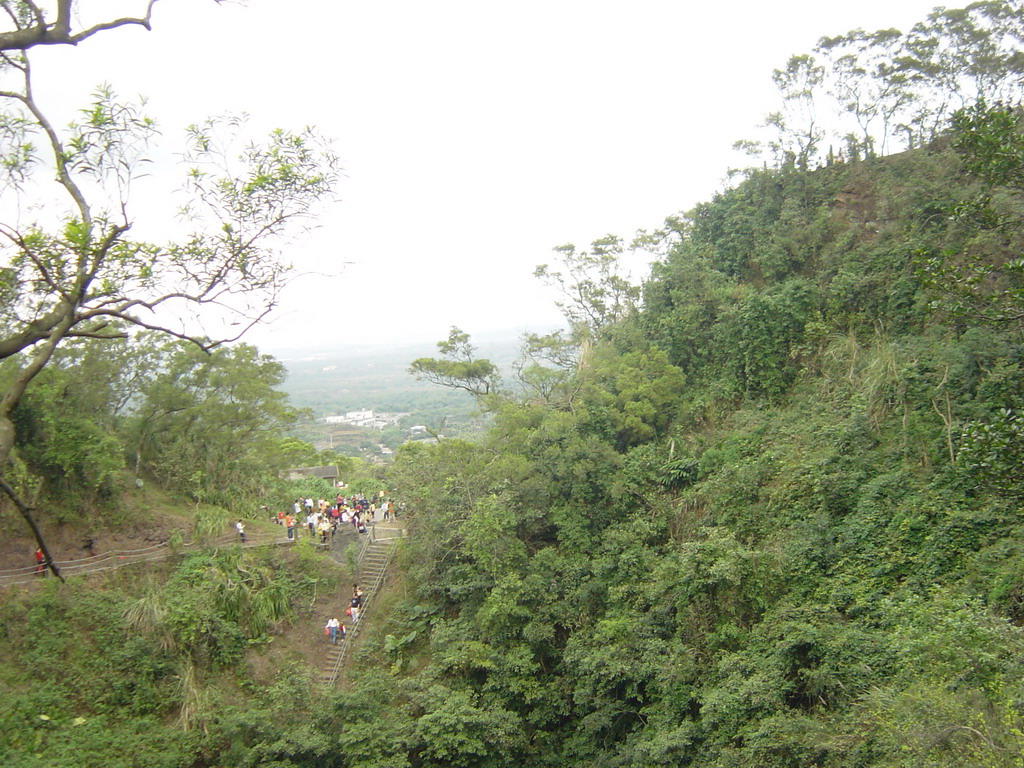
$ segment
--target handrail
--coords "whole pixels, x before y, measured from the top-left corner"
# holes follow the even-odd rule
[[[82,558],[54,561],[57,567],[65,574],[74,575],[104,571],[127,565],[164,559],[180,552],[191,551],[208,546],[217,547],[239,542],[237,533],[226,533],[209,540],[194,540],[185,541],[172,550],[168,540],[142,549],[112,550]],[[38,566],[31,565],[18,568],[0,570],[0,587],[29,583],[39,579]],[[295,542],[291,539],[282,539],[275,533],[261,532],[248,535],[243,547],[289,544]]]
[[[329,687],[335,684],[352,642],[358,633],[361,626],[365,620],[366,612],[370,602],[382,585],[392,558],[396,548],[395,544],[391,543],[388,547],[385,559],[377,574],[371,587],[366,593],[366,603],[360,614],[360,619],[352,625],[351,630],[347,632],[346,636],[324,684]],[[394,542],[404,537],[400,535],[391,537],[382,537],[371,543],[384,542]],[[368,550],[368,546],[364,545],[358,561],[361,565],[363,555]]]

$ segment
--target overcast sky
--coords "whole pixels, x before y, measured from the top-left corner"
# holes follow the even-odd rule
[[[324,213],[318,231],[288,255],[302,272],[273,322],[248,338],[269,353],[303,344],[366,344],[437,341],[455,324],[476,337],[500,330],[542,329],[560,323],[553,296],[531,275],[536,265],[550,261],[552,247],[570,242],[582,246],[610,232],[628,237],[639,228],[655,228],[668,216],[709,198],[723,186],[726,171],[744,161],[729,149],[735,140],[750,137],[766,113],[777,107],[770,73],[792,54],[809,52],[819,38],[859,27],[908,29],[935,5],[917,0],[794,0],[706,3],[689,0],[395,0],[250,0],[245,4],[217,4],[209,0],[160,0],[152,28],[114,31],[73,49],[46,51],[36,64],[48,85],[41,98],[64,107],[82,104],[95,84],[109,81],[122,96],[145,95],[169,145],[178,146],[181,128],[212,114],[247,111],[260,126],[294,128],[312,124],[332,139],[345,169],[337,204]]]

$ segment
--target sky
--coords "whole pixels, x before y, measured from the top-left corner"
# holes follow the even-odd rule
[[[246,338],[269,353],[300,347],[438,342],[456,325],[476,338],[559,326],[557,296],[532,276],[536,265],[553,262],[552,248],[571,242],[582,248],[609,232],[627,238],[711,197],[725,186],[727,171],[746,162],[731,145],[756,133],[756,127],[778,102],[770,74],[793,54],[809,52],[819,38],[855,29],[909,28],[933,9],[934,2],[791,0],[706,3],[689,0],[372,0],[258,0],[218,3],[208,0],[160,0],[154,10],[152,31],[121,28],[75,47],[41,51],[35,61],[39,99],[58,110],[84,105],[96,84],[107,82],[122,96],[144,95],[161,129],[169,161],[185,126],[211,115],[248,113],[256,127],[298,129],[311,124],[331,140],[344,169],[336,201],[320,214],[316,229],[286,251],[298,272],[273,319]],[[82,14],[94,7],[139,9],[136,0],[81,0]],[[646,256],[630,264],[636,281],[646,273]]]

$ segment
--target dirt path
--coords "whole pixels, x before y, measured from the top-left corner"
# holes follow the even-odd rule
[[[226,533],[212,540],[203,542],[185,541],[178,547],[172,549],[169,535],[162,541],[151,543],[144,541],[128,541],[129,546],[105,550],[83,556],[61,560],[58,554],[55,560],[58,570],[64,578],[103,571],[136,563],[165,559],[178,553],[213,546],[226,546],[239,543],[237,533]],[[10,567],[0,567],[0,587],[28,583],[40,578],[33,560],[30,564]],[[245,547],[293,544],[293,540],[288,540],[282,528],[275,531],[255,531],[247,533]],[[52,578],[52,574],[46,573],[45,578]]]

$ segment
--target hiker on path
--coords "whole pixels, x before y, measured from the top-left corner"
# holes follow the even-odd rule
[[[333,617],[327,622],[326,627],[329,633],[331,644],[337,644],[338,634],[339,629],[341,626],[340,621],[336,618]]]
[[[42,576],[45,572],[45,560],[43,552],[41,548],[37,548],[35,552],[35,558],[36,566],[35,573]]]
[[[246,543],[246,539],[244,527],[243,520],[239,519],[235,526],[237,530],[242,544]]]
[[[353,584],[353,593],[350,602],[350,606],[348,610],[354,624],[358,621],[360,612],[364,604],[364,599],[363,592],[357,584]]]

